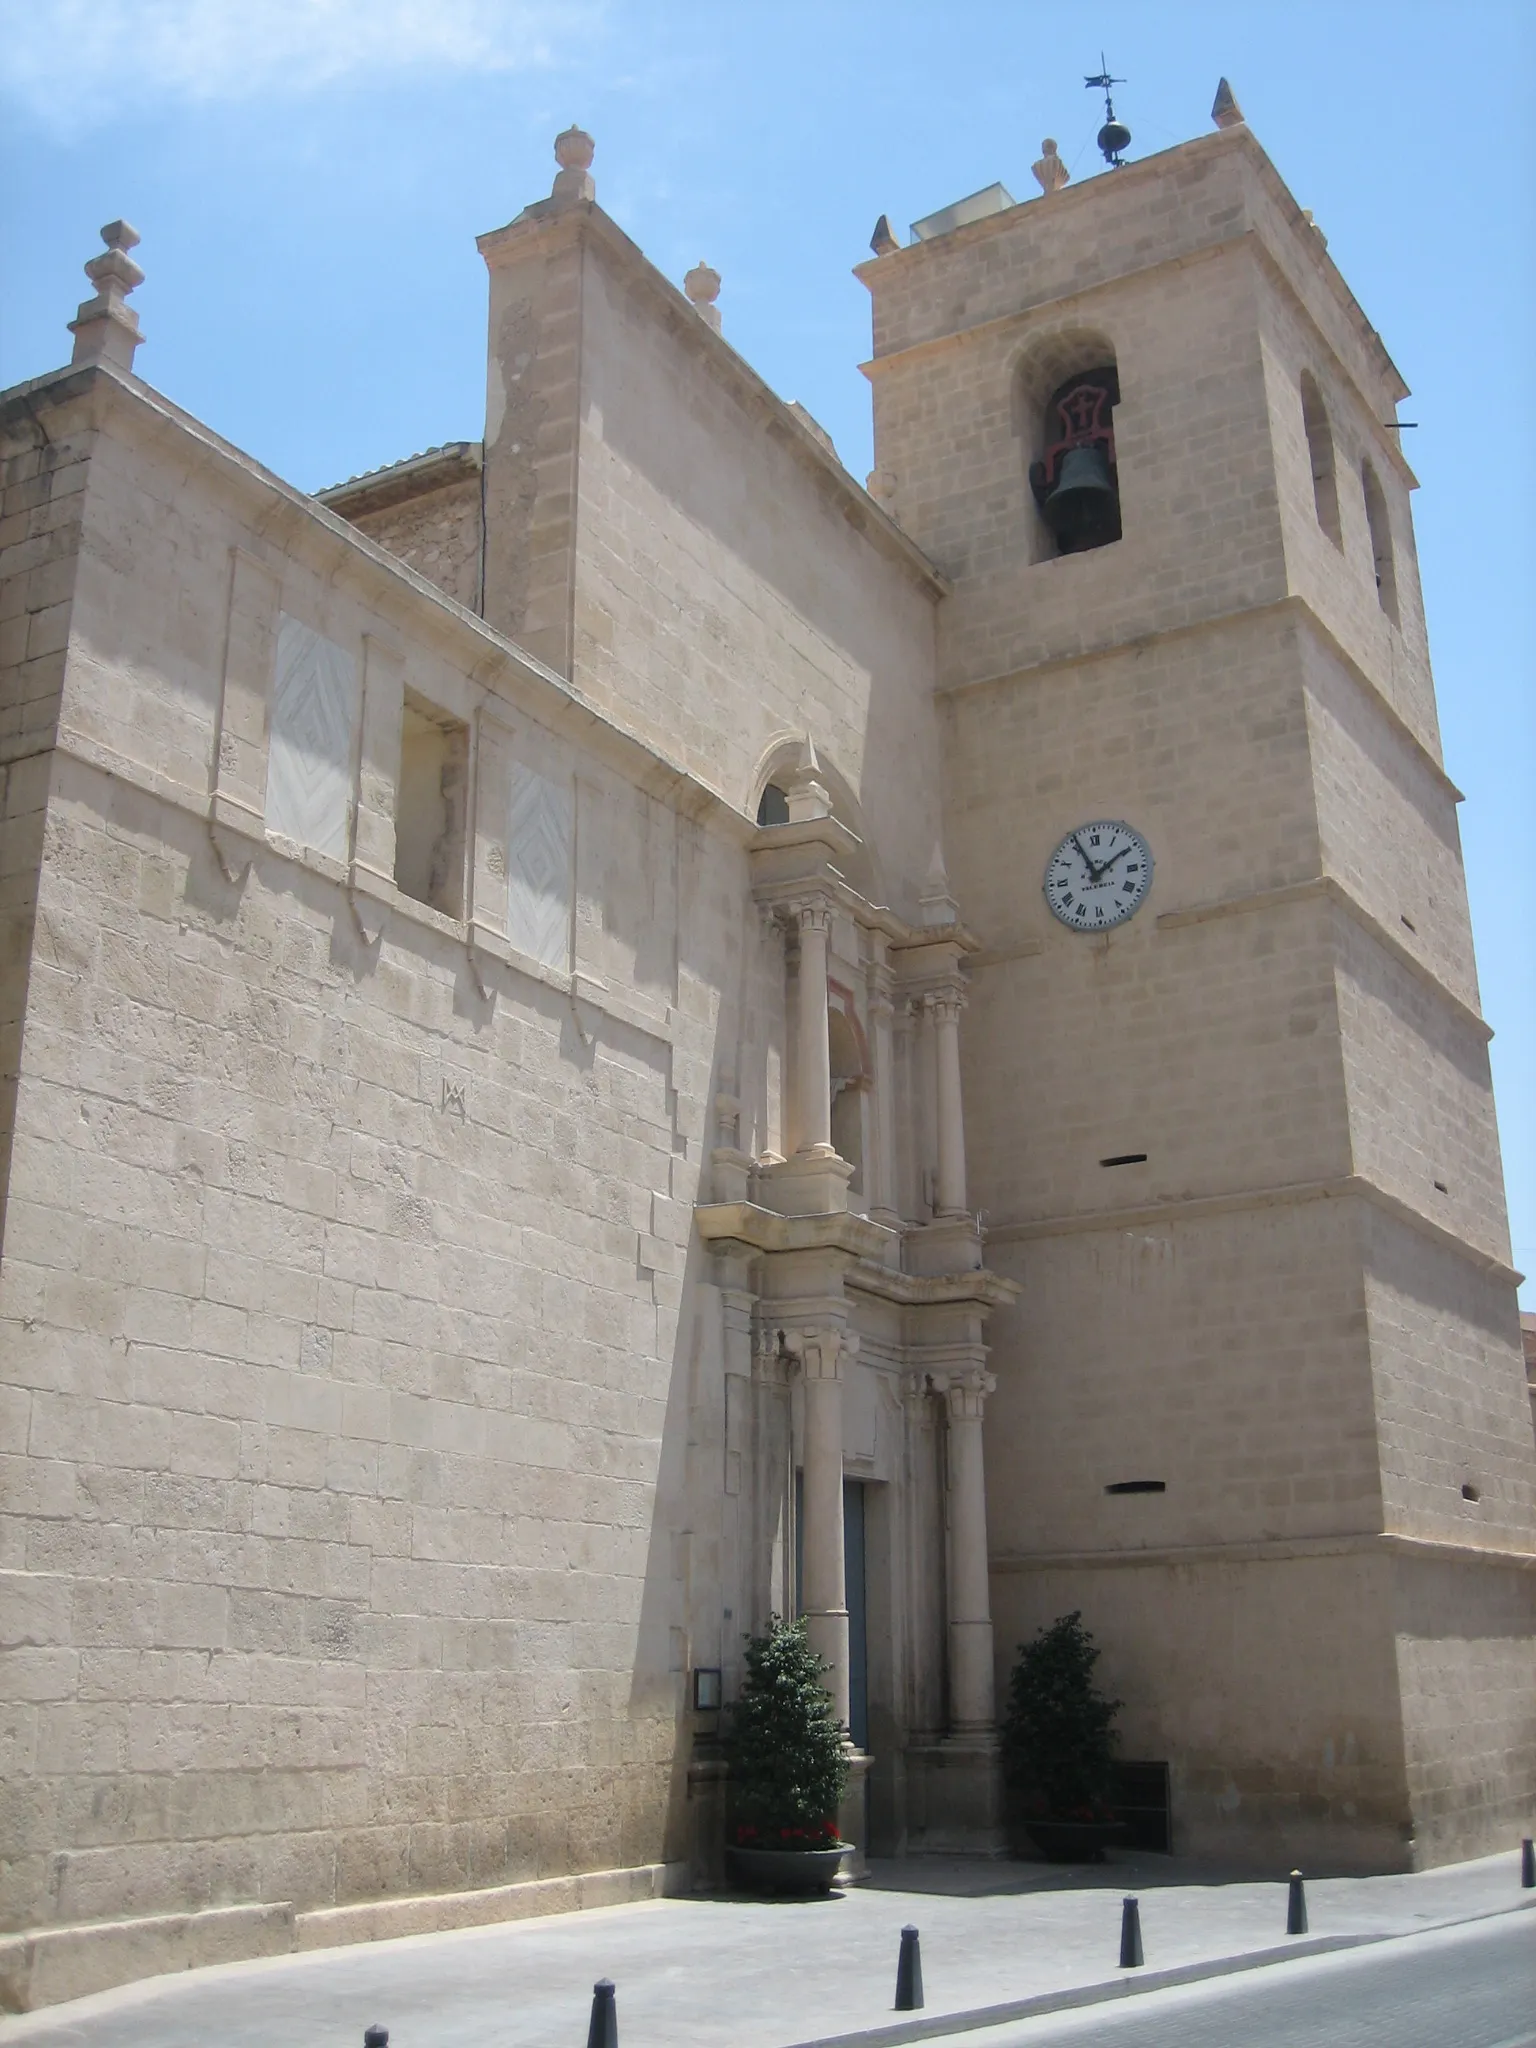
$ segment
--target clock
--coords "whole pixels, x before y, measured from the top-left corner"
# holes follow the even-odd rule
[[[1042,887],[1051,913],[1073,930],[1090,932],[1108,929],[1127,920],[1143,903],[1152,882],[1153,860],[1147,841],[1125,822],[1100,820],[1084,824],[1065,836],[1049,858]]]

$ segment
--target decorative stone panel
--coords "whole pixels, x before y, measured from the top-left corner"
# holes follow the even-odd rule
[[[347,859],[353,742],[359,695],[357,664],[352,654],[286,613],[280,617],[275,660],[265,815],[268,830],[338,860]]]
[[[517,950],[554,969],[569,971],[574,827],[572,792],[568,781],[555,782],[519,761],[510,766],[507,838],[508,901],[508,940]]]

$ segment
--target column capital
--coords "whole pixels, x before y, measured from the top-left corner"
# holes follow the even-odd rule
[[[779,1332],[786,1355],[797,1366],[805,1380],[836,1380],[842,1378],[842,1360],[856,1356],[860,1341],[855,1333],[836,1327],[825,1327],[820,1329],[786,1330]]]
[[[922,998],[923,1006],[930,1011],[937,1023],[957,1022],[968,1001],[968,993],[964,984],[958,981],[939,985],[925,992]]]
[[[980,1364],[943,1369],[929,1373],[926,1377],[933,1393],[946,1397],[952,1419],[980,1419],[984,1411],[985,1401],[997,1388],[996,1376]]]
[[[795,1360],[781,1331],[773,1324],[759,1320],[753,1332],[752,1377],[765,1385],[787,1387]]]
[[[832,905],[829,898],[821,895],[799,897],[788,905],[789,914],[798,930],[802,932],[810,931],[829,932],[832,914]]]

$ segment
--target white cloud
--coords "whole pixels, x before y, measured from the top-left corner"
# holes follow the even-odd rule
[[[341,81],[408,75],[531,70],[555,64],[600,26],[604,0],[0,0],[0,81],[9,95],[55,126],[111,106],[124,108],[166,98],[208,103],[313,91]]]

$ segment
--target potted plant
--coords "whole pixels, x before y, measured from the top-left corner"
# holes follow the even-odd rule
[[[1001,1760],[1012,1825],[1020,1824],[1041,1854],[1051,1861],[1102,1861],[1105,1845],[1122,1831],[1109,1802],[1114,1743],[1113,1722],[1121,1702],[1106,1697],[1095,1684],[1092,1672],[1101,1654],[1083,1623],[1078,1610],[1037,1631],[1034,1641],[1022,1646],[1011,1677],[1007,1708],[1001,1732]]]
[[[828,1667],[809,1644],[803,1621],[785,1622],[773,1616],[766,1634],[749,1640],[742,1693],[732,1709],[726,1748],[731,1768],[731,1816],[726,1857],[733,1875],[751,1888],[785,1892],[827,1891],[837,1876],[844,1850],[835,1818],[849,1775],[846,1731],[834,1715],[831,1698],[821,1681]]]

